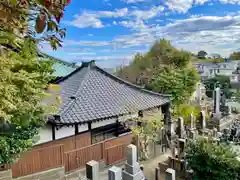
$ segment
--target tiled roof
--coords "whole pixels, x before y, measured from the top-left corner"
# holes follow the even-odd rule
[[[135,113],[141,110],[146,110],[151,108],[158,107],[162,105],[170,102],[170,96],[156,93],[141,88],[123,80],[103,70],[96,66],[94,62],[89,63],[83,63],[82,66],[77,69],[73,72],[67,76],[61,79],[57,83],[61,86],[61,91],[60,96],[62,101],[60,110],[58,118],[54,120],[54,123],[59,124],[66,124],[85,123],[91,121],[101,120],[113,117],[119,116],[131,113]]]
[[[75,70],[80,66],[77,66],[76,64],[64,61],[54,57],[48,55],[43,53],[39,53],[39,58],[42,59],[46,59],[55,61],[55,64],[54,62],[53,67],[54,71],[53,76],[59,77],[63,77],[66,76],[71,73]]]

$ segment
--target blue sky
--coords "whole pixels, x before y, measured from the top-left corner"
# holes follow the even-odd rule
[[[224,56],[228,56],[231,52],[240,48],[240,0],[71,0],[71,4],[65,9],[64,17],[61,22],[61,26],[67,28],[67,35],[63,42],[63,47],[54,52],[46,45],[42,45],[42,50],[51,55],[67,61],[76,62],[86,61],[95,59],[99,65],[106,68],[115,67],[120,65],[129,63],[137,52],[145,53],[154,42],[154,41],[163,38],[170,40],[175,47],[196,53],[200,50],[206,50],[209,54],[218,53]]]

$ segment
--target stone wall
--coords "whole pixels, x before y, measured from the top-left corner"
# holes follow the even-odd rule
[[[11,180],[12,178],[12,174],[11,170],[6,170],[8,171],[0,171],[0,180]]]
[[[43,172],[30,175],[17,178],[18,179],[13,179],[11,170],[4,171],[0,172],[0,180],[65,180],[65,171],[64,167],[59,167],[61,168],[57,168],[46,171],[43,171]]]

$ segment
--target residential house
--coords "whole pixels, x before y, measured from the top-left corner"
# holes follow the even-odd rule
[[[235,88],[239,89],[240,87],[240,64],[232,74],[231,79],[230,79],[232,87]]]
[[[229,61],[216,63],[212,62],[206,62],[196,63],[195,66],[197,69],[201,78],[201,80],[203,80],[214,77],[215,75],[219,75],[232,76],[232,72],[237,68],[240,63],[240,59],[239,61]]]

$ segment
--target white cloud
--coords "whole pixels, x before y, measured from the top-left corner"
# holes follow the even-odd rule
[[[142,2],[146,1],[144,0],[122,0],[122,1],[127,3],[128,4]]]
[[[236,4],[240,5],[240,0],[220,0],[221,3],[226,4]]]
[[[176,12],[185,13],[195,5],[202,5],[207,2],[211,0],[167,0],[165,3],[166,6],[171,10]]]
[[[84,12],[82,15],[76,15],[74,16],[74,20],[72,21],[67,21],[63,22],[63,23],[74,26],[80,28],[92,27],[95,28],[103,28],[104,26],[101,21],[102,20],[100,20],[96,17]]]
[[[88,34],[88,36],[93,37],[93,34]]]
[[[131,28],[134,30],[131,34],[118,36],[109,41],[64,41],[64,47],[90,47],[94,49],[82,53],[77,51],[75,55],[68,58],[75,60],[89,60],[93,59],[100,60],[104,60],[105,65],[110,64],[114,66],[120,61],[126,58],[126,61],[130,61],[132,56],[136,53],[136,48],[140,51],[145,52],[156,39],[165,38],[169,40],[178,48],[187,50],[191,52],[196,52],[203,49],[209,53],[218,53],[224,56],[228,56],[233,51],[234,51],[240,47],[236,46],[240,43],[240,15],[219,17],[215,16],[208,16],[196,15],[187,19],[181,20],[175,20],[165,26],[155,25],[150,27],[140,23],[144,21],[139,21],[139,25],[134,21],[119,21],[117,24]],[[99,52],[112,53],[114,52],[114,55],[99,55]],[[96,51],[95,48],[104,47],[104,51],[100,50]],[[120,53],[124,49],[130,53],[126,54]],[[90,54],[93,52],[97,54],[94,55]],[[138,25],[141,28],[137,28]],[[116,52],[120,52],[117,55]]]
[[[65,45],[71,45],[95,47],[101,47],[103,46],[112,48],[116,50],[124,48],[141,47],[148,47],[156,40],[161,38],[165,38],[171,40],[173,44],[180,48],[183,48],[190,51],[197,51],[198,48],[209,50],[209,51],[222,53],[222,55],[228,54],[232,50],[238,48],[233,45],[240,42],[240,16],[226,16],[222,17],[210,16],[201,16],[197,17],[192,17],[188,19],[181,20],[177,20],[164,26],[156,25],[152,27],[147,26],[143,26],[143,24],[141,28],[135,28],[135,30],[132,34],[119,36],[110,41],[65,41]],[[118,23],[124,26],[133,28],[138,26],[134,22],[126,21],[122,21]],[[139,25],[141,26],[141,22]]]
[[[64,42],[64,46],[75,46],[73,45],[82,46],[96,47],[103,46],[107,46],[111,44],[107,41],[79,41],[69,40],[65,40]]]
[[[119,22],[119,25],[121,25],[128,28],[135,29],[135,30],[138,29],[147,28],[147,27],[142,20],[138,20],[134,21],[123,21]]]
[[[125,16],[128,12],[128,10],[127,8],[123,8],[121,9],[117,9],[113,11],[86,11],[88,10],[83,11],[80,15],[76,15],[74,16],[74,20],[70,21],[67,21],[63,22],[63,23],[74,26],[80,28],[92,27],[95,28],[103,28],[104,26],[100,18],[114,18],[121,17]]]
[[[128,8],[124,8],[120,9],[117,9],[113,11],[91,11],[93,12],[89,11],[87,12],[93,16],[95,16],[100,18],[104,18],[115,17],[113,18],[121,17],[125,16],[128,12]]]
[[[157,25],[154,27],[148,27],[144,29],[131,35],[120,36],[116,38],[113,42],[117,44],[117,48],[121,48],[138,47],[145,45],[147,46],[152,44],[156,39],[165,38],[171,40],[173,44],[179,48],[195,52],[201,49],[205,49],[212,53],[216,52],[220,53],[224,56],[226,56],[237,48],[236,44],[240,42],[240,16],[227,16],[223,17],[209,16],[201,16],[182,20],[178,20],[165,26],[161,26]]]
[[[116,9],[113,11],[92,11],[86,10],[81,13],[82,14],[76,15],[74,16],[74,20],[70,21],[66,21],[62,23],[74,26],[80,28],[92,27],[95,28],[102,28],[107,26],[103,24],[102,19],[105,18],[121,18],[125,19],[122,24],[123,26],[128,27],[135,27],[140,25],[141,23],[144,27],[145,26],[143,21],[148,20],[155,17],[160,15],[164,10],[165,9],[163,6],[159,5],[160,6],[154,6],[147,10],[142,10],[136,9],[129,11],[128,8]],[[113,26],[119,24],[115,21],[113,21]],[[126,23],[130,24],[131,23],[133,25],[127,26]],[[130,21],[128,22],[125,20],[129,20],[130,18]]]
[[[137,19],[147,20],[152,18],[158,15],[162,12],[163,12],[165,8],[164,7],[160,5],[161,6],[153,6],[151,9],[147,10],[135,10],[130,13],[130,16],[134,16]]]

